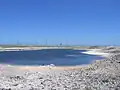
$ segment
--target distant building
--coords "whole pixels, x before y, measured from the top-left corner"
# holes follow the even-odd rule
[[[60,46],[62,46],[62,43],[60,43]]]

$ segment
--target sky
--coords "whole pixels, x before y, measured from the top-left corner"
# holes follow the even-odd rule
[[[38,44],[43,45],[47,43],[47,44],[52,45],[57,45],[61,43],[70,45],[120,45],[120,0],[0,0],[0,44]]]

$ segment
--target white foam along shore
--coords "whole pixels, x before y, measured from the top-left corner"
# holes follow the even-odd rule
[[[107,53],[104,53],[101,49],[89,49],[85,52],[83,52],[81,53],[93,55],[97,55],[105,57],[107,57],[111,54]]]

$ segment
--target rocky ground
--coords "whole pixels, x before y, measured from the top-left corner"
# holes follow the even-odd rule
[[[8,67],[2,68],[1,66],[0,77],[0,90],[120,90],[120,54],[118,53],[114,53],[112,52],[113,55],[108,57],[103,60],[98,60],[94,62],[94,63],[82,68],[67,70],[52,70],[52,69],[45,71],[29,71],[23,70],[25,71],[19,70],[18,70]],[[111,53],[110,50],[109,53]]]

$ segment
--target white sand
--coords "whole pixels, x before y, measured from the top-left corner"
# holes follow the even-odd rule
[[[10,70],[14,71],[18,70],[19,71],[59,71],[70,70],[74,70],[86,68],[90,65],[85,64],[83,65],[69,66],[35,66],[25,65],[27,66],[19,65],[12,65],[4,64],[0,64],[0,70],[5,70],[9,71]]]
[[[80,69],[81,67],[81,69],[86,67],[86,65],[81,65],[77,66],[53,66],[55,67],[49,66],[13,66],[19,70],[23,70],[36,71],[47,71],[52,70],[56,71],[57,70],[61,71],[62,69],[62,71],[67,70]]]

